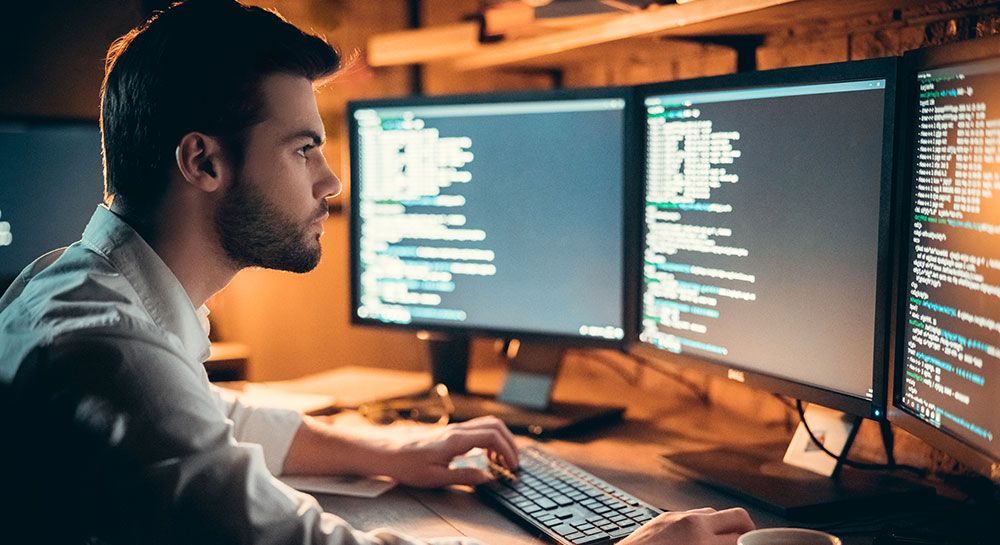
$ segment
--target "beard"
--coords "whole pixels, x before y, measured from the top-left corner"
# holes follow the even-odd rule
[[[310,271],[316,267],[321,257],[321,248],[318,235],[310,235],[308,228],[326,212],[326,203],[322,203],[316,214],[303,225],[299,225],[291,218],[284,215],[275,204],[269,201],[256,189],[257,185],[239,172],[228,195],[222,199],[216,211],[214,222],[223,249],[232,262],[239,268],[256,267],[302,273]]]

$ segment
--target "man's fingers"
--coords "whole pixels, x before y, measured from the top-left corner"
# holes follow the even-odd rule
[[[707,507],[704,507],[700,508],[692,509],[685,512],[692,513],[714,513],[717,511],[713,508]]]
[[[507,442],[515,449],[515,455],[514,459],[508,459],[507,462],[513,464],[510,469],[517,469],[518,463],[516,448],[516,441],[513,434],[502,420],[494,416],[481,417],[484,425],[498,429]]]
[[[506,444],[508,448],[504,449],[490,449],[501,455],[506,466],[512,470],[516,470],[519,466],[519,462],[517,451],[516,441],[513,434],[501,420],[493,416],[484,416],[453,425],[455,429],[469,432],[480,431],[493,431],[497,432]],[[484,445],[474,445],[479,447],[488,448]]]
[[[505,440],[501,433],[495,429],[486,429],[482,430],[454,430],[447,443],[447,452],[449,456],[456,456],[467,452],[473,448],[480,448],[499,453],[506,461],[517,460],[516,447]]]
[[[755,529],[755,526],[747,512],[742,508],[732,508],[716,512],[708,516],[710,527],[716,534],[741,534]]]

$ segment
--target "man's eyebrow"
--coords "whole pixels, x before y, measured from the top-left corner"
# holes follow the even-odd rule
[[[325,136],[310,129],[305,129],[289,135],[282,139],[282,144],[286,144],[304,138],[308,138],[312,139],[314,144],[321,147],[325,142]]]

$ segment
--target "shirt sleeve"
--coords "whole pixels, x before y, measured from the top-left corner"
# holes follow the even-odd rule
[[[296,433],[304,418],[300,412],[280,408],[250,406],[241,402],[236,394],[210,384],[211,391],[218,401],[220,411],[232,421],[235,439],[242,443],[251,443],[260,445],[263,449],[263,454],[266,467],[274,476],[281,475],[287,454]]]
[[[73,506],[75,519],[87,523],[87,531],[107,542],[210,544],[397,545],[477,543],[463,538],[423,541],[385,528],[362,532],[331,513],[324,513],[316,500],[281,483],[268,470],[264,448],[257,444],[237,441],[234,430],[239,419],[247,437],[257,434],[257,417],[263,418],[260,429],[282,425],[279,417],[269,421],[271,413],[247,409],[246,418],[235,405],[236,421],[220,411],[220,397],[212,392],[204,380],[170,346],[155,339],[124,339],[118,332],[106,339],[88,335],[86,342],[67,342],[35,354],[19,373],[19,397],[31,401],[22,408],[38,415],[31,447],[38,450],[38,473],[51,472],[54,479],[75,479],[61,484],[60,503]],[[75,438],[71,466],[61,467],[55,461],[64,458],[67,438]],[[50,411],[53,398],[67,410]],[[40,518],[55,511],[40,509]]]

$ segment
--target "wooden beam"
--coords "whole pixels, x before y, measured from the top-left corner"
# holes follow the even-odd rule
[[[502,65],[592,45],[628,38],[658,33],[698,23],[760,10],[784,4],[789,4],[800,0],[699,0],[688,3],[664,6],[631,14],[625,14],[593,24],[534,37],[493,44],[481,45],[472,51],[454,57],[449,65],[456,70],[467,70]]]
[[[482,46],[479,42],[479,24],[475,22],[462,23],[386,33],[376,35],[371,37],[368,42],[367,61],[372,66],[386,66],[430,62],[473,53]]]

